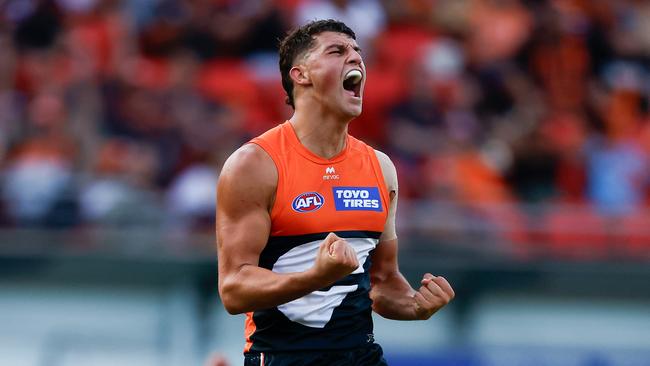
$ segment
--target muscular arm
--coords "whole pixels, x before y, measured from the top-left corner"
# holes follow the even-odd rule
[[[277,171],[271,158],[258,145],[248,144],[236,151],[226,162],[222,170],[217,189],[217,216],[216,225],[218,256],[218,272],[219,291],[223,304],[229,313],[234,314],[272,307],[291,301],[332,283],[348,274],[357,267],[356,256],[352,259],[353,252],[332,234],[322,244],[313,267],[304,272],[281,274],[259,267],[259,257],[268,240],[271,226],[270,211],[274,200],[277,181]]]
[[[453,290],[447,281],[442,277],[437,277],[428,273],[423,276],[419,290],[414,290],[403,276],[399,270],[397,257],[398,249],[398,241],[396,233],[395,223],[398,195],[397,173],[394,166],[386,155],[377,150],[377,156],[381,166],[387,188],[390,194],[390,203],[387,221],[378,245],[373,253],[370,273],[372,289],[370,295],[373,301],[373,311],[386,318],[401,320],[408,320],[427,319],[454,298]]]

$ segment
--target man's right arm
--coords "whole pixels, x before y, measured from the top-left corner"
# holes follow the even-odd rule
[[[269,155],[257,145],[247,144],[235,152],[226,162],[221,172],[217,189],[217,216],[216,225],[218,254],[219,290],[222,302],[229,313],[234,314],[273,307],[294,300],[318,289],[329,285],[351,273],[359,266],[353,250],[345,241],[331,234],[321,244],[313,267],[304,272],[281,274],[259,267],[259,257],[268,240],[271,227],[270,213],[274,199],[278,180],[276,167]]]

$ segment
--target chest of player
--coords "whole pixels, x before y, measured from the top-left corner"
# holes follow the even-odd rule
[[[335,231],[383,231],[388,209],[381,173],[376,172],[371,163],[360,157],[356,159],[347,159],[340,163],[328,165],[320,164],[302,164],[279,171],[278,188],[272,214],[272,235],[299,235]]]

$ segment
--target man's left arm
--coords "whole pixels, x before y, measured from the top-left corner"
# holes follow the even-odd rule
[[[377,155],[390,196],[390,202],[387,221],[384,230],[377,246],[372,255],[372,265],[370,270],[371,288],[370,296],[373,301],[373,311],[386,318],[401,320],[422,320],[427,319],[453,299],[455,295],[453,289],[445,278],[441,276],[434,276],[429,273],[424,274],[418,290],[413,289],[399,270],[397,257],[398,249],[398,241],[395,226],[395,219],[398,197],[397,175],[394,165],[384,153],[377,151]]]

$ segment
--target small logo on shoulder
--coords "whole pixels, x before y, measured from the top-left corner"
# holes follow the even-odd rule
[[[379,192],[378,187],[333,187],[333,194],[335,202],[336,211],[348,211],[352,210],[363,211],[383,211],[382,204]]]
[[[319,209],[323,206],[324,202],[323,196],[316,192],[305,192],[295,197],[292,203],[292,207],[295,211],[300,212],[310,212],[315,211]]]

